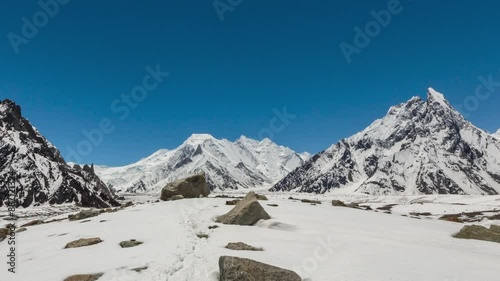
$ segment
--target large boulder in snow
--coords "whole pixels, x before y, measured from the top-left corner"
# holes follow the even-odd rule
[[[269,215],[260,204],[257,199],[255,192],[249,192],[245,198],[236,204],[236,206],[228,213],[224,215],[217,218],[217,222],[225,224],[242,225],[253,225],[260,220],[266,220],[271,218]]]
[[[74,275],[67,278],[63,281],[95,281],[104,275],[101,273],[97,274],[93,274],[79,275]]]
[[[498,226],[492,225],[489,229],[483,226],[475,225],[465,226],[456,234],[452,237],[463,239],[471,239],[487,241],[500,243],[500,227]]]
[[[187,178],[178,180],[170,183],[162,189],[161,196],[161,200],[167,201],[172,199],[172,197],[180,195],[184,198],[192,198],[207,197],[210,193],[208,186],[206,181],[205,174],[199,174]]]
[[[90,246],[98,244],[102,242],[104,242],[99,238],[84,238],[68,243],[65,247],[65,249],[77,248]]]
[[[299,275],[292,271],[273,266],[248,259],[233,257],[223,256],[219,258],[220,277],[220,281],[286,281],[302,281]]]

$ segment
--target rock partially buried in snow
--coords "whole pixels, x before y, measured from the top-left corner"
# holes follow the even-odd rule
[[[199,174],[187,178],[178,180],[170,183],[162,189],[161,196],[161,200],[165,201],[170,200],[177,195],[181,195],[185,198],[192,198],[207,197],[210,193],[208,186],[206,181],[205,174]]]
[[[236,242],[238,243],[228,243],[228,244],[225,248],[230,250],[243,251],[263,251],[263,249],[261,248],[254,247],[247,244],[240,242]]]
[[[339,207],[346,207],[346,205],[343,201],[339,200],[332,200],[332,206]]]
[[[97,210],[85,210],[73,215],[69,215],[68,218],[71,221],[81,220],[97,216],[101,214],[101,212]]]
[[[9,230],[11,229],[5,228],[0,228],[0,242],[4,240],[9,236],[11,231]]]
[[[264,195],[256,194],[257,200],[266,201],[268,201],[268,198]]]
[[[120,242],[121,249],[122,248],[129,248],[138,246],[142,244],[143,244],[143,242],[135,240],[136,239],[132,239],[128,241],[124,241]]]
[[[68,243],[65,247],[65,249],[74,248],[84,247],[98,244],[102,242],[103,241],[99,238],[84,238]]]
[[[463,239],[471,239],[487,241],[500,243],[500,226],[492,225],[489,229],[485,227],[476,225],[472,225],[470,226],[465,226],[456,234],[452,237]]]
[[[219,259],[220,277],[220,281],[302,281],[299,275],[292,271],[273,266],[248,259],[233,257],[223,256]]]
[[[228,213],[224,215],[217,218],[217,222],[225,224],[240,225],[244,225],[248,226],[253,225],[260,220],[267,220],[271,218],[269,215],[260,204],[257,199],[255,192],[249,192],[244,199],[237,203],[237,205]]]
[[[66,281],[95,281],[104,275],[101,273],[99,274],[95,274],[89,275],[91,274],[85,275],[77,275],[71,276],[63,280]]]

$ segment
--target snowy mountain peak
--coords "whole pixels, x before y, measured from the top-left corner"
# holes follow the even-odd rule
[[[96,173],[110,186],[119,191],[137,192],[148,191],[157,191],[171,181],[201,172],[205,172],[210,189],[233,189],[271,186],[301,164],[307,159],[308,154],[299,155],[290,149],[276,144],[269,140],[260,142],[243,136],[233,143],[225,139],[219,140],[207,134],[194,134],[180,146],[173,150],[158,152],[133,164],[122,167],[112,167],[96,166]]]
[[[322,192],[332,191],[344,193],[393,194],[500,194],[500,143],[492,140],[485,131],[479,129],[468,122],[452,107],[442,94],[430,88],[427,101],[415,98],[391,108],[386,116],[374,122],[364,130],[349,138],[341,141],[315,156],[275,185],[272,191],[295,190],[306,192]]]

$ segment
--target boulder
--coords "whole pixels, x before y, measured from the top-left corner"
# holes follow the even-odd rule
[[[166,201],[177,195],[181,195],[185,198],[192,198],[207,197],[210,193],[208,186],[206,181],[205,174],[200,174],[175,181],[168,184],[162,189],[161,194],[161,200]]]
[[[217,222],[225,224],[240,225],[253,225],[260,220],[266,220],[271,218],[269,215],[260,204],[257,199],[255,192],[249,192],[245,198],[239,202],[237,204],[231,211],[224,215],[217,218]]]
[[[81,220],[97,216],[101,214],[102,213],[98,210],[85,210],[73,215],[69,215],[68,218],[71,221]]]
[[[487,241],[500,243],[500,226],[491,225],[489,229],[485,227],[476,225],[466,225],[456,234],[453,237],[461,239],[471,239]]]
[[[74,248],[84,247],[93,245],[101,243],[103,241],[99,238],[84,238],[68,243],[65,247],[65,249]]]
[[[273,266],[248,259],[233,257],[223,256],[219,258],[220,277],[220,281],[302,281],[299,275],[292,271]]]
[[[122,248],[129,248],[138,246],[144,243],[139,241],[132,239],[128,241],[124,241],[120,242],[121,249]]]
[[[100,274],[96,274],[78,275],[73,275],[63,280],[65,281],[95,281],[104,275],[101,272]]]
[[[263,249],[261,248],[254,247],[247,244],[240,242],[236,242],[238,243],[228,243],[228,244],[225,248],[230,249],[228,250],[245,251],[263,251]]]

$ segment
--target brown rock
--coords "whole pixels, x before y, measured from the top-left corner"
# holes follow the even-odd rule
[[[89,275],[91,274],[85,275],[77,275],[71,276],[63,280],[66,281],[95,281],[104,275],[101,273],[99,274],[95,274]]]
[[[254,247],[244,243],[240,242],[235,242],[237,243],[228,243],[228,244],[225,248],[230,249],[228,250],[245,251],[263,251],[263,249],[261,248]]]
[[[181,195],[185,198],[192,198],[207,197],[210,193],[208,186],[206,181],[205,174],[201,174],[193,176],[187,178],[178,180],[170,183],[162,189],[161,194],[161,200],[166,201],[177,195]]]
[[[239,202],[237,204],[230,212],[218,218],[217,217],[217,222],[225,224],[242,225],[253,225],[262,219],[266,220],[271,218],[257,200],[255,192],[249,192],[245,198]]]
[[[220,281],[301,281],[301,277],[294,272],[248,259],[233,257],[223,256],[219,259],[220,277]]]
[[[99,238],[84,238],[68,243],[65,247],[65,249],[72,248],[76,248],[89,246],[101,243],[102,242],[104,242]]]

